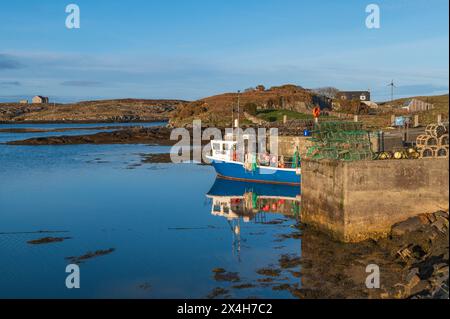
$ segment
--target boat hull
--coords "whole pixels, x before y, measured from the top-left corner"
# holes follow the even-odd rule
[[[301,193],[301,189],[297,185],[293,186],[289,185],[281,185],[265,183],[257,183],[246,181],[235,181],[227,179],[217,178],[207,195],[211,196],[230,197],[239,197],[248,192],[255,192],[258,196],[275,197],[279,197],[297,199]]]
[[[300,176],[295,169],[283,169],[263,167],[259,167],[254,171],[247,171],[244,167],[242,163],[234,162],[225,162],[211,159],[213,167],[214,167],[219,177],[232,180],[257,182],[262,183],[280,184],[295,185],[299,185],[301,180]]]

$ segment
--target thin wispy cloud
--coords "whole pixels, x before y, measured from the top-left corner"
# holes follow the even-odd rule
[[[91,87],[100,86],[102,85],[102,82],[95,81],[77,80],[73,80],[71,81],[65,81],[61,82],[61,85],[64,86],[87,87]]]
[[[245,65],[236,54],[234,64],[216,57],[206,60],[188,56],[164,57],[148,55],[115,54],[99,55],[54,53],[50,52],[40,53],[15,52],[8,55],[25,67],[9,71],[11,75],[29,85],[29,91],[38,93],[43,90],[49,95],[73,95],[71,88],[79,87],[83,89],[83,96],[102,96],[106,98],[119,97],[146,97],[196,99],[210,95],[262,84],[269,86],[287,83],[294,83],[308,88],[326,86],[333,86],[344,90],[371,89],[376,100],[388,99],[388,91],[385,86],[393,78],[405,88],[398,94],[426,95],[446,91],[448,75],[446,70],[419,67],[412,69],[399,67],[385,68],[371,64],[343,62],[333,64],[333,59],[328,56],[305,59],[289,60],[284,63],[267,63],[267,59],[255,60]],[[76,79],[67,81],[67,77]]]
[[[10,70],[14,69],[18,69],[22,67],[23,67],[23,65],[11,56],[6,54],[1,54],[0,52],[0,70],[6,70],[10,69]]]
[[[264,1],[256,7],[250,2],[239,3],[240,12],[235,12],[236,5],[231,2],[217,1],[207,6],[196,4],[187,6],[181,10],[173,10],[173,5],[162,2],[156,6],[144,0],[137,6],[116,3],[105,16],[103,6],[94,1],[81,1],[83,26],[77,31],[65,29],[64,19],[54,19],[57,6],[52,0],[42,0],[46,8],[39,16],[19,3],[6,3],[0,14],[5,18],[19,14],[36,27],[23,29],[23,23],[15,22],[7,26],[16,32],[17,37],[11,37],[5,32],[0,35],[0,81],[21,81],[22,87],[8,86],[8,94],[27,92],[51,96],[74,96],[111,98],[128,97],[196,99],[215,94],[237,90],[261,84],[268,86],[292,83],[308,88],[331,86],[344,90],[371,90],[374,99],[382,100],[388,97],[389,91],[386,86],[392,79],[402,87],[398,94],[425,95],[448,90],[448,2],[443,0],[431,7],[424,16],[423,11],[428,5],[423,1],[393,5],[390,1],[380,0],[382,22],[380,30],[368,30],[365,24],[365,4],[356,5],[352,2],[330,2],[325,5],[299,1]],[[49,21],[51,27],[40,24],[40,20]],[[314,17],[321,15],[320,24]],[[83,20],[88,16],[96,20]]]
[[[0,81],[0,86],[21,86],[21,83],[18,81]]]

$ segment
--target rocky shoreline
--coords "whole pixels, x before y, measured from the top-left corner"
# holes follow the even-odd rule
[[[8,142],[7,145],[65,145],[88,144],[143,144],[172,145],[176,143],[176,141],[170,141],[170,134],[171,130],[165,127],[152,127],[150,128],[134,127],[132,128],[122,129],[110,132],[105,132],[89,135],[63,136],[40,137]]]
[[[18,125],[27,124],[34,125],[57,124],[106,124],[104,125],[111,124],[138,123],[153,123],[164,122],[168,123],[169,118],[151,119],[144,119],[136,118],[135,120],[131,120],[121,119],[115,120],[111,119],[105,120],[98,119],[88,120],[27,120],[23,121],[11,120],[1,120],[0,124]]]
[[[347,244],[336,242],[324,235],[304,226],[298,226],[302,239],[302,258],[297,262],[301,267],[301,273],[303,280],[303,289],[295,286],[288,287],[293,295],[304,298],[370,298],[391,299],[426,298],[448,299],[449,273],[449,213],[444,211],[439,211],[431,214],[423,214],[409,219],[393,226],[388,237],[376,241],[372,240],[354,244]],[[380,289],[366,289],[365,282],[367,276],[366,267],[371,264],[378,265],[380,270]]]
[[[93,127],[72,127],[56,128],[52,128],[48,129],[42,128],[0,128],[0,133],[39,133],[58,132],[77,131],[81,130],[85,131],[96,130],[112,130],[127,129],[131,127],[129,126],[97,126]]]
[[[222,284],[216,288],[206,297],[211,298],[231,298],[233,289],[244,289],[257,287],[288,291],[295,298],[308,299],[448,299],[449,273],[449,212],[439,211],[431,214],[423,214],[393,226],[389,237],[375,241],[369,240],[359,243],[348,244],[339,242],[312,228],[300,223],[292,227],[292,231],[276,239],[277,245],[281,245],[286,240],[301,240],[301,255],[289,255],[283,254],[279,256],[278,264],[262,265],[255,272],[261,277],[255,281],[241,282],[239,273],[228,273],[225,269],[217,268],[212,270],[215,279],[218,272],[233,276],[221,276],[217,282]],[[380,272],[380,288],[368,289],[365,282],[370,274],[367,270],[367,265],[378,265]]]
[[[404,280],[393,287],[395,288],[388,289],[380,296],[383,298],[440,298],[449,299],[449,294],[448,290],[449,284],[449,213],[445,211],[439,211],[434,213],[422,214],[418,216],[411,218],[406,221],[393,226],[390,237],[379,241],[378,244],[382,247],[389,250],[391,254],[403,268],[402,275]]]

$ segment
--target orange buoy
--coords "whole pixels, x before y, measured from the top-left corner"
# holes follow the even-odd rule
[[[321,113],[320,109],[319,107],[315,107],[313,110],[313,114],[314,118],[319,118]]]

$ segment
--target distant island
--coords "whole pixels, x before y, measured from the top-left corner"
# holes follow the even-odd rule
[[[129,122],[137,122],[168,121],[170,112],[174,111],[176,108],[187,101],[175,100],[128,99],[88,101],[70,104],[48,103],[0,103],[0,123],[96,123]]]

